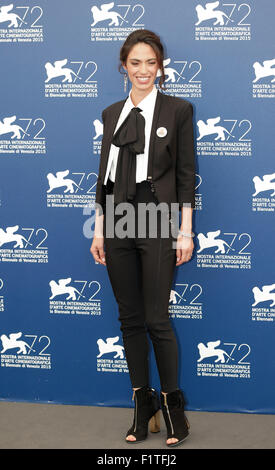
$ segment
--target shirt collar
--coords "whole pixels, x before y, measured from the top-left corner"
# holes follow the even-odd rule
[[[149,94],[138,103],[137,107],[141,108],[142,111],[146,111],[152,109],[152,105],[153,105],[156,98],[157,92],[157,88],[155,84],[154,84],[153,88]],[[135,107],[132,101],[131,96],[132,88],[131,90],[128,97],[128,102],[131,109],[134,107]]]

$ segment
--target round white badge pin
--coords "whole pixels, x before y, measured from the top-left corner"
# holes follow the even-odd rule
[[[156,132],[158,137],[162,137],[161,138],[166,136],[167,134],[167,129],[165,127],[162,127],[158,128]]]

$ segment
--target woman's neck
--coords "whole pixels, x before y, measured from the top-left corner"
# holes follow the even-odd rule
[[[145,91],[134,88],[131,89],[131,99],[134,105],[134,106],[138,106],[139,103],[153,90],[154,86],[155,85],[153,85],[150,90],[145,90]]]

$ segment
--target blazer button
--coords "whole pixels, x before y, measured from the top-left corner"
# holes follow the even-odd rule
[[[150,181],[151,188],[151,192],[155,193],[153,192],[155,192],[155,187],[153,181]]]

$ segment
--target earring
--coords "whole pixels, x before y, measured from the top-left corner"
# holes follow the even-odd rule
[[[124,73],[124,91],[126,94],[128,81],[128,77],[127,73]]]

